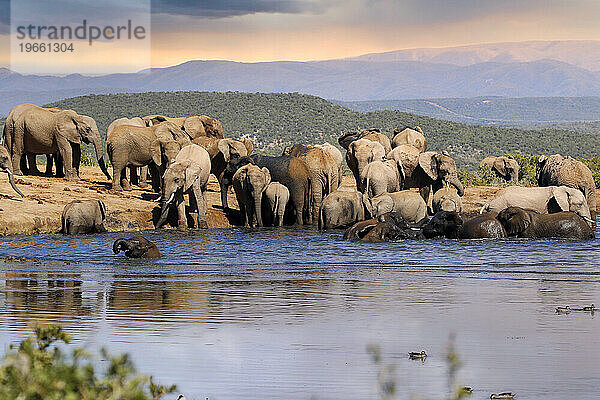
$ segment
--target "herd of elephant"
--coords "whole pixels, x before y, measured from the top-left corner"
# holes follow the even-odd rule
[[[420,127],[396,129],[391,138],[375,129],[344,133],[338,140],[346,155],[329,142],[317,146],[298,144],[285,148],[280,156],[253,155],[254,146],[251,140],[225,138],[221,122],[208,116],[168,117],[160,115],[118,119],[109,124],[104,148],[96,123],[91,117],[80,115],[74,111],[24,104],[13,108],[7,118],[4,130],[5,149],[0,153],[0,167],[9,174],[10,182],[18,192],[11,174],[38,173],[34,155],[45,154],[48,160],[46,173],[51,174],[54,161],[57,175],[79,180],[80,142],[94,144],[99,166],[112,183],[113,190],[129,190],[132,184],[145,187],[148,175],[162,205],[156,228],[163,226],[172,207],[177,210],[179,228],[188,228],[184,195],[189,194],[189,210],[198,212],[195,227],[206,228],[207,206],[205,196],[209,175],[214,174],[219,182],[222,206],[226,212],[230,210],[227,200],[228,189],[232,186],[240,209],[241,223],[246,226],[318,224],[320,229],[350,228],[345,236],[369,240],[409,237],[431,237],[435,227],[446,226],[440,235],[449,237],[560,236],[589,237],[589,232],[577,233],[564,227],[580,221],[591,230],[596,214],[595,186],[591,171],[579,161],[558,155],[540,157],[537,170],[539,187],[529,188],[508,186],[482,208],[482,214],[470,219],[461,214],[464,188],[459,179],[455,162],[447,152],[427,151],[427,141]],[[101,230],[106,210],[102,202],[96,200],[67,206],[63,215],[63,232],[74,233]],[[488,157],[481,162],[506,181],[517,181],[519,170],[517,161],[506,157]],[[341,186],[345,160],[355,179],[356,187]],[[538,229],[536,234],[522,227],[534,220],[546,227],[557,225],[560,229]],[[515,206],[524,212],[518,218],[506,216]],[[112,179],[106,168],[105,151],[113,169]],[[551,222],[552,218],[569,218],[576,222]],[[507,224],[518,219],[519,229]],[[552,214],[550,221],[538,215]]]

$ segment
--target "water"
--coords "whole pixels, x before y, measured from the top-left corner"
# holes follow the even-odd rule
[[[486,399],[492,392],[513,391],[522,399],[596,399],[600,390],[600,313],[554,314],[555,306],[600,304],[600,240],[585,241],[543,240],[454,241],[441,240],[375,244],[343,241],[339,232],[321,233],[310,230],[278,230],[218,229],[188,234],[147,232],[143,234],[158,245],[164,257],[158,260],[131,260],[112,254],[111,243],[123,233],[72,237],[49,235],[1,238],[0,256],[33,257],[33,261],[8,259],[0,264],[0,350],[30,334],[33,322],[61,323],[79,344],[95,350],[105,345],[112,353],[129,351],[141,372],[154,375],[162,383],[176,383],[189,399],[377,399],[377,370],[366,351],[367,344],[379,344],[386,364],[395,364],[400,400],[416,395],[439,399],[447,392],[447,366],[444,357],[450,335],[456,334],[456,348],[464,363],[457,380],[474,388],[473,399]],[[424,350],[430,355],[424,363],[409,360],[406,352]]]

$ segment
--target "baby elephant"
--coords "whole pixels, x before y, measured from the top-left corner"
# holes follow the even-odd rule
[[[462,210],[462,202],[461,198],[458,194],[456,189],[452,187],[444,187],[435,192],[432,203],[433,212],[436,213],[439,211],[452,211],[460,213]]]
[[[103,224],[106,218],[106,205],[100,200],[75,200],[65,206],[62,215],[62,233],[70,235],[78,234],[107,232]]]
[[[116,240],[113,245],[113,252],[116,254],[123,250],[126,256],[132,258],[159,258],[161,255],[157,247],[151,242],[145,238],[139,235],[137,235],[127,239],[121,238]]]
[[[589,239],[594,238],[594,233],[584,218],[572,212],[561,212],[550,214],[539,214],[533,211],[527,210],[517,207],[509,207],[499,213],[497,218],[505,228],[509,236],[515,236],[525,238],[556,238],[579,239]]]
[[[279,182],[270,182],[267,186],[263,193],[263,220],[266,225],[271,224],[274,226],[283,226],[283,220],[286,208],[290,195],[288,188]]]
[[[362,201],[362,194],[353,188],[341,187],[324,198],[321,204],[319,216],[319,229],[330,229],[346,227],[360,221],[365,220],[365,208]]]
[[[427,205],[419,193],[408,190],[404,190],[396,192],[380,194],[370,199],[367,194],[363,194],[363,201],[372,217],[378,217],[386,213],[392,212],[408,222],[418,222],[427,216]]]

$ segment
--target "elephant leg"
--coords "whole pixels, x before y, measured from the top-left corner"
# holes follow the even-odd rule
[[[61,156],[59,152],[53,154],[54,162],[55,160],[56,172],[56,177],[63,178],[64,178],[65,174],[64,169],[64,161]]]
[[[195,202],[197,210],[197,227],[203,229],[208,229],[207,221],[206,216],[207,218],[207,208],[206,201],[205,197],[206,187],[201,187],[199,184],[195,183],[193,189],[193,194],[195,198]]]
[[[262,208],[262,192],[260,192],[256,191],[253,195],[254,199],[254,217],[256,222],[259,227],[263,227],[262,211],[261,206]]]
[[[221,201],[223,209],[225,210],[229,209],[227,196],[229,188],[229,186],[224,183],[223,177],[223,173],[222,173],[217,176],[217,178],[219,183],[221,194]]]
[[[120,177],[120,183],[123,191],[129,191],[131,190],[131,186],[127,178],[126,173],[126,168],[124,168],[121,170]]]
[[[137,172],[137,167],[133,166],[130,166],[129,169],[130,177],[129,181],[131,185],[137,185],[139,184],[139,180]]]
[[[148,186],[147,180],[148,170],[148,166],[142,166],[144,167],[140,167],[139,186],[139,187],[144,188]]]
[[[147,166],[149,171],[151,180],[152,190],[157,193],[161,193],[161,187],[160,172],[157,166],[153,163],[152,163]]]
[[[113,163],[113,174],[112,178],[113,178],[112,188],[113,190],[122,191],[123,189],[121,185],[121,181],[123,173],[125,166],[121,165],[122,164]]]
[[[24,175],[29,175],[29,173],[28,160],[27,155],[22,155],[20,159],[20,169]]]
[[[276,211],[275,209],[277,222],[276,223],[279,227],[283,226],[283,221],[285,210],[285,206],[279,200],[277,209]]]
[[[54,156],[51,154],[46,154],[46,169],[44,175],[47,176],[52,176],[53,168]]]
[[[37,162],[36,158],[37,158],[35,154],[27,154],[26,156],[28,167],[28,174],[33,175],[41,175],[41,173],[37,167]]]
[[[78,178],[76,173],[73,168],[73,159],[72,148],[70,143],[66,138],[59,137],[57,140],[59,151],[63,159],[65,171],[65,178],[68,180],[77,180]]]
[[[77,179],[80,179],[79,174],[79,170],[81,159],[81,145],[79,144],[72,144],[72,163],[73,171],[76,173]]]
[[[248,223],[246,216],[246,209],[244,200],[241,194],[240,193],[239,195],[237,191],[235,192],[238,205],[240,212],[240,224],[245,226],[249,226]]]
[[[15,127],[15,136],[12,143],[12,160],[13,174],[18,175],[23,175],[23,172],[21,168],[21,160],[23,153],[23,147],[24,127],[23,126],[19,127]]]

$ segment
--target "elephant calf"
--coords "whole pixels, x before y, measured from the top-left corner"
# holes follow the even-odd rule
[[[556,238],[579,239],[590,239],[594,238],[594,233],[592,229],[582,217],[572,212],[561,212],[550,214],[539,214],[533,211],[527,210],[517,207],[509,207],[499,213],[497,218],[505,228],[509,236],[515,236],[525,238]]]
[[[289,200],[290,194],[286,186],[283,185],[278,182],[270,182],[267,186],[263,193],[263,198],[262,202],[263,208],[263,221],[264,225],[282,226],[286,207]]]
[[[159,258],[161,255],[156,245],[140,235],[136,235],[128,239],[120,238],[115,241],[113,245],[113,252],[116,254],[123,250],[127,257],[134,258]]]
[[[375,217],[391,212],[409,222],[418,222],[427,216],[427,206],[425,202],[418,192],[414,192],[407,190],[389,193],[383,193],[370,199],[368,198],[367,193],[363,194],[363,201],[371,215]]]
[[[104,222],[106,218],[106,205],[100,200],[75,200],[65,206],[62,215],[62,233],[70,235],[78,234],[107,232],[104,226]]]
[[[365,211],[362,199],[362,194],[356,190],[342,187],[324,198],[319,211],[319,229],[329,229],[346,227],[350,225],[365,219]]]
[[[271,176],[269,170],[265,167],[261,168],[253,164],[247,164],[238,169],[233,176],[232,182],[240,210],[241,219],[246,227],[254,227],[256,223],[261,227],[263,226],[262,213],[262,201],[263,193],[271,181]]]

